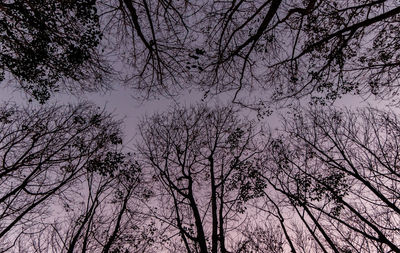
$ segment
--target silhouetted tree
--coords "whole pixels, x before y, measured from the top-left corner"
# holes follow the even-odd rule
[[[138,1],[124,0],[122,1],[100,1],[109,12],[107,26],[114,36],[119,35],[124,54],[120,54],[125,60],[126,79],[134,88],[144,91],[146,95],[161,93],[165,95],[173,94],[185,87],[196,87],[204,91],[206,95],[224,92],[232,92],[235,101],[254,108],[258,108],[310,95],[314,102],[326,103],[348,93],[366,95],[375,95],[380,98],[395,98],[398,91],[398,51],[399,43],[397,35],[400,9],[396,0],[350,0],[342,1],[320,0],[309,0],[285,1],[281,0],[227,1],[174,1],[146,0]],[[248,95],[246,91],[256,91],[255,95],[259,102],[248,101]]]
[[[282,232],[279,228],[279,226],[275,227],[270,224],[263,226],[259,224],[266,218],[264,217],[258,217],[251,221],[257,224],[255,226],[247,225],[241,232],[241,237],[238,236],[236,243],[237,244],[233,252],[240,253],[284,253],[284,241]]]
[[[146,216],[140,214],[140,208],[149,196],[142,178],[141,168],[129,156],[119,155],[116,157],[103,159],[100,166],[106,166],[108,170],[112,170],[112,175],[108,174],[101,175],[94,170],[90,170],[81,181],[80,189],[76,188],[72,193],[64,198],[59,211],[65,215],[57,214],[57,220],[49,224],[49,228],[31,238],[30,244],[26,241],[25,249],[35,249],[35,252],[151,252],[146,249],[150,248],[152,237],[148,234],[151,224],[147,222]],[[94,166],[99,166],[100,160],[97,160]]]
[[[22,88],[36,99],[43,103],[48,99],[51,93],[57,90],[98,90],[101,86],[101,73],[106,67],[101,65],[98,59],[96,50],[101,38],[99,19],[97,12],[95,0],[74,0],[70,1],[54,0],[11,0],[9,1],[1,1],[0,6],[0,81],[4,80],[6,73],[11,73]]]
[[[128,84],[146,96],[180,94],[184,88],[196,88],[204,91],[205,95],[231,92],[234,101],[255,109],[272,106],[309,95],[315,102],[326,103],[348,93],[366,95],[375,95],[380,98],[395,98],[398,92],[398,28],[400,8],[395,0],[350,0],[342,1],[320,0],[307,0],[285,1],[281,0],[185,1],[143,0],[139,1],[125,0],[25,1],[2,1],[0,6],[1,20],[0,29],[2,50],[0,61],[1,70],[8,72],[21,81],[22,87],[43,102],[49,97],[49,92],[59,88],[68,90],[80,86],[70,80],[79,81],[84,91],[98,88],[106,66],[98,60],[100,55],[106,56]],[[248,92],[256,91],[254,99],[248,101]],[[104,54],[98,47],[103,34],[104,39],[101,43]],[[67,80],[61,85],[58,81]]]
[[[180,246],[180,252],[229,252],[234,243],[235,232],[245,219],[246,203],[250,200],[262,195],[264,183],[258,175],[258,171],[253,164],[253,158],[259,151],[255,139],[258,134],[251,122],[246,122],[239,119],[235,110],[229,107],[219,107],[212,109],[202,106],[188,108],[174,108],[169,113],[157,114],[142,121],[140,125],[140,130],[143,140],[139,147],[140,154],[143,158],[143,168],[150,169],[154,179],[153,191],[157,201],[157,207],[151,210],[155,217],[165,226],[169,226],[169,232],[171,239],[163,245],[168,249],[176,253],[176,241]],[[178,235],[180,240],[174,240]]]
[[[307,246],[317,246],[316,252],[400,252],[398,220],[400,214],[398,206],[399,184],[399,120],[397,114],[369,108],[354,112],[329,108],[323,109],[311,109],[305,112],[297,112],[289,119],[285,119],[285,129],[281,136],[270,141],[270,151],[261,164],[265,169],[264,177],[269,183],[270,188],[269,203],[275,203],[275,213],[287,230],[287,241],[292,240],[293,251],[303,252],[295,231],[300,231],[311,241]],[[303,240],[303,250],[308,242]],[[292,227],[295,222],[298,228]]]
[[[1,163],[0,176],[0,239],[1,251],[15,251],[19,248],[27,246],[30,237],[35,239],[35,247],[41,248],[40,234],[52,228],[52,224],[57,222],[59,211],[63,208],[69,209],[68,204],[84,192],[83,182],[88,181],[96,174],[110,177],[117,172],[122,158],[118,147],[121,145],[121,133],[119,129],[120,122],[113,119],[111,115],[99,110],[88,104],[81,104],[74,106],[56,106],[36,108],[23,108],[10,104],[0,107],[0,159]],[[94,190],[88,189],[89,199],[93,200],[95,197],[91,196]],[[120,184],[123,197],[130,194],[123,190],[123,184]],[[93,182],[92,188],[97,187]],[[28,248],[28,252],[34,248]],[[111,179],[101,179],[106,181]]]

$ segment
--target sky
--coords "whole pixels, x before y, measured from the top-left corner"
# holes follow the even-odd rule
[[[125,141],[128,146],[134,143],[137,136],[136,127],[142,118],[156,113],[161,113],[167,111],[171,106],[178,105],[186,107],[202,102],[202,94],[198,92],[193,92],[183,91],[183,94],[173,99],[167,98],[162,98],[140,101],[133,96],[134,91],[126,87],[115,85],[112,90],[104,92],[83,93],[78,95],[62,94],[53,94],[47,104],[57,103],[59,104],[76,103],[86,101],[92,102],[101,108],[105,108],[109,112],[113,113],[117,119],[122,119],[123,123],[122,127],[125,135]],[[334,102],[334,106],[341,107],[345,107],[355,109],[363,107],[367,104],[383,109],[387,107],[385,103],[372,98],[365,99],[352,95],[346,95]],[[14,88],[10,85],[1,88],[0,95],[1,102],[14,102],[21,105],[29,104],[29,97],[23,92]],[[280,128],[280,119],[284,114],[284,110],[276,111],[270,116],[263,119],[257,119],[255,112],[248,110],[242,110],[243,117],[252,120],[261,120],[260,124],[269,126],[274,129]],[[213,97],[207,101],[207,105],[228,105],[231,98],[226,93],[219,96]],[[34,105],[39,105],[35,100],[30,103]],[[308,103],[304,102],[301,104],[305,105]]]
[[[134,148],[135,143],[140,137],[137,132],[137,126],[141,119],[146,115],[151,115],[157,112],[165,112],[172,106],[177,105],[187,107],[201,102],[203,97],[202,92],[183,90],[181,95],[175,99],[167,98],[163,98],[139,101],[135,97],[134,90],[116,82],[112,90],[106,92],[84,93],[78,95],[64,94],[52,94],[51,99],[46,103],[50,105],[56,103],[60,104],[75,103],[86,101],[92,102],[101,108],[114,114],[115,118],[123,120],[122,129],[125,135],[124,140],[125,148]],[[349,95],[345,95],[344,97],[335,101],[334,105],[338,107],[345,107],[353,109],[364,107],[368,104],[382,109],[387,107],[385,102],[376,100],[372,97],[367,99],[363,99],[357,96]],[[34,106],[39,106],[37,101],[28,102],[29,97],[21,91],[17,90],[11,85],[6,86],[3,81],[3,86],[0,92],[0,102],[14,102],[20,105],[25,105],[30,103]],[[279,129],[281,117],[285,117],[286,109],[282,109],[274,112],[273,114],[262,119],[257,119],[255,111],[243,109],[242,116],[250,120],[259,120],[258,125],[266,128],[269,126],[273,129]],[[211,106],[216,105],[230,105],[232,101],[232,93],[224,93],[217,96],[209,97],[206,103]],[[263,98],[263,94],[258,91],[253,94]],[[305,99],[299,102],[307,107],[307,100]],[[124,66],[121,62],[120,67]],[[259,78],[264,81],[263,77]]]

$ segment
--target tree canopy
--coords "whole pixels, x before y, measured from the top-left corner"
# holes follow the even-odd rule
[[[363,108],[356,112],[331,108],[319,108],[321,109],[301,110],[285,121],[285,127],[280,136],[270,139],[270,147],[261,160],[260,166],[265,168],[264,178],[271,187],[267,201],[281,224],[283,230],[296,232],[286,234],[286,245],[291,247],[293,252],[400,252],[398,221],[399,211],[398,207],[399,181],[398,169],[399,157],[399,118],[397,114],[372,108]],[[313,238],[308,241],[298,242],[300,237]]]
[[[249,252],[300,253],[400,252],[400,173],[400,120],[395,106],[392,112],[367,105],[355,111],[330,105],[345,94],[377,98],[398,106],[400,5],[396,0],[234,0],[230,1],[194,0],[6,0],[0,2],[0,82],[12,82],[39,102],[25,106],[9,103],[0,105],[0,252],[124,252],[193,252],[208,253]],[[165,111],[145,116],[139,124],[136,142],[127,142],[121,129],[122,121],[88,102],[65,105],[48,102],[53,93],[97,91],[119,85],[129,87],[135,96],[147,99],[160,96],[173,97],[193,89],[203,94],[202,103],[169,107]],[[259,115],[280,107],[285,107],[282,124],[273,130],[262,121],[252,120],[243,114],[243,107],[256,110]],[[310,102],[308,107],[291,106],[304,101]]]
[[[26,90],[42,101],[46,100],[51,92],[61,88],[92,90],[106,83],[98,81],[109,75],[107,63],[99,61],[99,54],[107,58],[114,71],[114,80],[124,81],[139,96],[171,96],[182,93],[185,88],[201,90],[207,96],[228,92],[234,102],[256,109],[294,101],[299,98],[308,97],[314,102],[328,103],[348,93],[396,100],[398,71],[398,19],[400,8],[397,2],[392,0],[367,1],[363,0],[327,1],[323,0],[291,1],[276,0],[236,1],[169,1],[153,0],[131,1],[102,0],[52,1],[9,1],[1,4],[1,21],[2,69],[12,74]],[[59,83],[66,78],[77,82]],[[247,99],[250,93],[252,99]]]
[[[313,102],[328,103],[335,100],[344,94],[375,95],[380,98],[396,98],[397,91],[398,55],[398,46],[397,31],[400,8],[397,2],[389,0],[367,1],[360,0],[332,1],[319,0],[295,1],[270,0],[262,1],[188,1],[170,2],[147,0],[135,2],[126,0],[114,11],[123,13],[117,17],[119,23],[113,22],[120,37],[127,37],[125,50],[133,67],[126,72],[131,87],[149,94],[162,94],[167,95],[179,93],[184,88],[198,88],[208,95],[226,92],[231,94],[234,101],[246,106],[257,108],[264,106],[272,106],[307,96],[311,98]],[[249,94],[255,96],[254,101],[246,99]]]
[[[135,199],[141,198],[140,169],[131,158],[120,151],[121,139],[120,123],[109,114],[89,104],[80,104],[73,106],[49,106],[38,108],[23,107],[8,104],[0,106],[0,159],[1,163],[0,174],[0,252],[74,252],[78,250],[94,252],[117,247],[124,248],[124,243],[120,231],[131,230],[131,238],[140,237],[141,225],[137,225],[136,230],[131,227],[137,221],[137,217],[126,218],[133,215],[138,205],[133,205]],[[103,243],[96,243],[99,239]]]
[[[1,1],[0,6],[0,66],[1,76],[0,80],[4,80],[6,73],[10,73],[16,79],[20,87],[42,103],[47,100],[52,92],[62,89],[79,90],[80,87],[84,90],[98,89],[101,84],[98,79],[96,83],[85,82],[85,79],[95,80],[100,78],[95,76],[98,72],[93,69],[106,69],[106,66],[99,66],[96,51],[101,39],[100,23],[95,1],[89,0],[60,1],[54,0],[17,0],[15,1]],[[76,81],[71,85],[70,81]]]
[[[193,252],[230,252],[234,244],[234,238],[240,223],[245,221],[246,202],[263,195],[264,182],[260,178],[253,158],[261,151],[257,146],[257,133],[251,123],[240,120],[235,110],[230,107],[222,107],[213,109],[202,106],[189,108],[175,108],[169,113],[159,114],[143,121],[140,125],[142,140],[138,146],[143,166],[154,179],[153,190],[157,200],[157,207],[151,210],[154,216],[161,220],[168,221],[171,227],[168,232],[174,234],[179,234],[180,241],[175,238],[164,243],[164,249],[175,252],[180,251]]]

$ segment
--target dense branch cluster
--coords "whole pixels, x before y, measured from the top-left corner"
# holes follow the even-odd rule
[[[394,98],[397,91],[398,55],[397,27],[400,8],[396,1],[363,1],[359,0],[343,1],[285,1],[279,0],[261,1],[170,1],[124,1],[114,10],[115,14],[108,19],[118,36],[125,37],[126,44],[121,45],[126,53],[129,64],[124,65],[128,85],[140,91],[144,91],[146,96],[161,94],[170,95],[178,94],[184,88],[200,89],[205,95],[224,93],[230,94],[234,102],[256,109],[265,106],[274,106],[300,98],[307,97],[318,103],[328,103],[348,93],[368,96],[372,94],[382,99]],[[255,100],[245,99],[249,95],[255,96]],[[120,19],[118,23],[113,20],[116,16]],[[258,96],[253,91],[263,94]],[[107,5],[116,6],[112,2]]]
[[[286,121],[286,127],[282,136],[271,140],[271,152],[263,161],[270,169],[263,176],[278,194],[279,198],[270,198],[271,203],[281,200],[287,203],[286,210],[281,213],[296,213],[297,220],[302,221],[306,235],[313,237],[313,251],[336,252],[399,252],[398,207],[398,194],[399,120],[395,114],[370,108],[355,112],[339,110],[312,110],[294,115],[293,119]],[[287,221],[287,231],[291,225]],[[287,236],[288,240],[296,241]]]
[[[199,248],[200,252],[207,253],[210,245],[212,252],[227,252],[226,245],[229,240],[233,240],[236,230],[229,225],[242,221],[246,202],[262,195],[264,183],[257,180],[258,172],[254,166],[253,158],[258,151],[254,142],[256,134],[252,125],[241,122],[236,116],[233,108],[217,108],[212,110],[204,107],[187,109],[177,109],[168,115],[157,115],[143,122],[140,127],[143,138],[143,143],[139,149],[144,156],[145,167],[154,168],[153,177],[156,184],[160,183],[159,190],[168,194],[160,196],[157,203],[164,209],[159,212],[153,211],[157,218],[166,220],[171,219],[170,225],[181,237],[187,251],[192,252]]]
[[[25,105],[2,103],[0,107],[0,252],[88,252],[121,253],[134,252],[241,253],[326,252],[342,253],[359,252],[400,252],[400,119],[398,115],[399,39],[400,4],[394,0],[237,0],[227,1],[205,0],[192,1],[150,0],[0,0],[0,82],[14,84],[37,100]],[[134,96],[146,99],[161,96],[174,97],[193,89],[203,94],[202,102],[184,106],[175,105],[161,112],[143,117],[138,125],[136,139],[128,143],[121,129],[122,121],[88,102],[65,105],[50,102],[51,95],[59,91],[70,93],[97,91],[123,84],[134,92]],[[332,105],[345,94],[377,98],[392,105],[392,111],[368,105],[355,110]],[[259,115],[281,108],[281,126],[271,130],[264,121],[252,119],[255,110]]]
[[[400,11],[397,1],[387,0],[366,1],[362,0],[334,1],[315,0],[301,1],[268,0],[246,1],[220,1],[208,0],[196,1],[132,0],[64,1],[6,1],[0,5],[1,29],[1,68],[4,73],[9,73],[33,96],[43,102],[56,90],[95,90],[117,81],[123,81],[136,92],[135,96],[153,97],[178,95],[188,88],[202,91],[206,97],[212,94],[228,93],[234,102],[250,108],[262,110],[266,107],[273,107],[305,97],[311,98],[314,103],[329,103],[348,93],[366,96],[372,95],[382,99],[392,99],[396,102],[398,70],[398,18]]]
[[[45,252],[76,252],[79,244],[79,249],[87,249],[94,252],[100,247],[109,247],[120,239],[120,231],[126,229],[128,211],[136,211],[127,203],[140,186],[140,168],[122,154],[119,147],[121,140],[120,123],[112,118],[113,117],[89,104],[81,104],[74,106],[51,106],[40,108],[23,108],[9,103],[1,107],[0,140],[1,167],[0,172],[0,218],[1,222],[0,243],[2,252],[15,251],[24,252],[28,251]],[[112,164],[113,166],[102,167],[103,164]]]
[[[0,43],[1,47],[0,60],[1,81],[5,78],[4,74],[11,73],[23,89],[42,103],[49,99],[52,92],[59,90],[78,90],[74,86],[78,86],[86,90],[95,90],[101,87],[101,80],[96,76],[98,71],[107,70],[105,66],[101,67],[98,63],[96,49],[100,42],[101,36],[99,21],[95,1],[82,0],[74,1],[56,1],[52,0],[40,1],[19,1],[1,1],[0,6]],[[71,85],[67,83],[59,84],[66,79],[75,80],[75,85]],[[84,80],[92,78],[92,83]]]

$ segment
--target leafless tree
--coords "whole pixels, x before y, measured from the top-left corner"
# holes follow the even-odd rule
[[[104,24],[112,35],[105,35],[106,38],[123,41],[121,50],[116,53],[125,59],[126,79],[130,86],[142,91],[147,95],[157,94],[172,95],[184,88],[194,87],[204,91],[205,95],[223,92],[231,92],[234,102],[255,108],[272,106],[310,95],[314,102],[327,103],[347,93],[366,95],[375,95],[380,98],[395,98],[397,93],[398,65],[398,19],[400,8],[397,2],[392,0],[353,0],[339,1],[317,0],[286,1],[280,0],[186,1],[143,0],[139,1],[124,0],[118,1],[107,0],[99,2],[100,9],[104,9]],[[248,92],[253,91],[256,101],[247,101]]]
[[[286,231],[286,241],[291,242],[292,251],[301,253],[307,245],[316,245],[318,252],[400,252],[398,219],[399,219],[398,201],[399,189],[398,159],[399,155],[399,120],[397,114],[371,108],[363,109],[356,112],[331,108],[311,109],[305,112],[295,112],[290,119],[285,120],[285,129],[281,135],[270,142],[270,153],[264,157],[263,164],[265,171],[264,177],[268,182],[268,188],[270,192],[270,205],[274,203],[276,216]],[[302,239],[303,247],[298,243],[297,233],[292,231],[300,231],[307,240]]]
[[[281,253],[285,252],[284,249],[284,239],[283,234],[279,227],[280,226],[273,226],[272,224],[260,225],[264,217],[256,217],[252,222],[256,223],[253,225],[247,224],[241,233],[241,237],[237,239],[236,244],[237,244],[233,252],[242,253]]]
[[[243,121],[239,119],[235,110],[229,107],[218,107],[213,109],[201,105],[190,108],[174,108],[167,113],[154,115],[143,120],[139,127],[143,140],[139,147],[140,154],[143,158],[143,168],[147,168],[153,174],[154,182],[153,190],[156,197],[157,208],[151,209],[154,214],[164,226],[169,226],[170,242],[179,236],[178,247],[174,242],[169,250],[176,253],[176,246],[187,252],[228,252],[234,245],[233,239],[238,228],[246,219],[246,202],[262,195],[264,185],[253,162],[253,158],[259,151],[255,138],[258,134],[252,123]]]
[[[60,209],[57,218],[53,223],[49,224],[49,228],[31,239],[31,244],[27,247],[38,252],[150,252],[152,237],[149,232],[151,224],[146,222],[146,216],[140,214],[140,208],[149,196],[149,192],[142,181],[141,170],[137,163],[128,157],[119,156],[101,164],[108,170],[113,166],[117,166],[112,175],[107,174],[103,175],[94,172],[88,173],[81,183],[83,187],[82,192],[75,191],[64,200]],[[98,166],[100,161],[95,161]]]
[[[52,91],[62,88],[72,91],[80,81],[84,90],[98,89],[107,68],[105,62],[100,61],[103,55],[126,83],[146,97],[162,94],[168,96],[179,94],[186,88],[194,88],[203,91],[205,95],[228,92],[236,103],[256,109],[283,104],[308,95],[315,102],[326,103],[348,93],[375,96],[385,99],[395,99],[398,92],[398,27],[400,8],[396,0],[351,0],[341,1],[319,0],[244,0],[222,1],[207,0],[193,1],[139,0],[102,0],[96,1],[80,0],[76,1],[3,1],[0,6],[1,23],[0,30],[3,51],[0,56],[0,70],[12,74],[20,80],[23,87],[39,99],[46,100]],[[58,85],[64,79],[76,81]],[[249,91],[253,98],[248,100]]]
[[[15,251],[22,248],[28,244],[29,238],[41,239],[39,235],[52,227],[56,223],[62,208],[69,209],[68,204],[83,191],[81,184],[93,177],[93,173],[109,177],[117,171],[120,157],[119,148],[121,141],[120,122],[116,120],[110,115],[89,104],[79,104],[75,106],[54,106],[36,108],[30,107],[22,108],[12,104],[2,105],[0,112],[0,155],[1,159],[0,180],[0,243],[2,252]],[[39,250],[41,246],[40,240],[36,240],[35,245]],[[32,252],[33,248],[29,248],[24,250]],[[123,196],[129,194],[124,191]],[[96,198],[90,195],[90,199]]]

